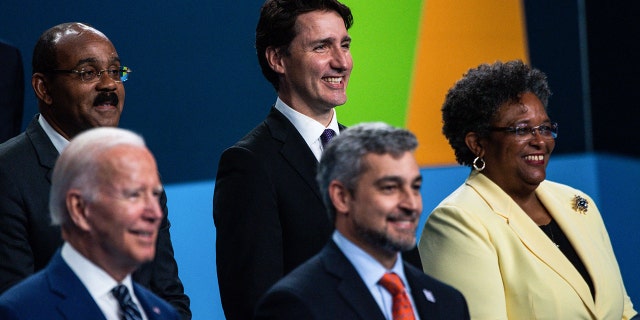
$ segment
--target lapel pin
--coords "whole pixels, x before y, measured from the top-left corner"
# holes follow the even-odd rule
[[[423,289],[423,293],[424,293],[426,299],[430,302],[435,303],[436,301],[436,300],[432,292],[426,289]]]
[[[579,213],[585,215],[588,209],[588,200],[578,195],[575,195],[573,199],[573,209]]]

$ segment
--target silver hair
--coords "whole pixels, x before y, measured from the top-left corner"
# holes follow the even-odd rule
[[[98,182],[96,178],[100,167],[100,155],[111,148],[122,145],[146,147],[144,140],[140,135],[128,130],[111,127],[100,127],[87,130],[77,135],[62,152],[55,165],[52,177],[52,183],[49,204],[52,225],[62,225],[68,222],[69,214],[66,203],[66,193],[72,189],[79,189],[83,191],[83,196],[92,201],[97,193]]]
[[[408,151],[413,151],[417,148],[418,142],[414,134],[407,130],[394,127],[382,122],[370,122],[356,125],[342,132],[332,140],[323,152],[317,171],[316,179],[319,186],[323,201],[326,207],[331,221],[335,220],[336,212],[328,193],[328,187],[332,180],[337,180],[343,183],[349,192],[353,193],[360,177],[367,169],[362,159],[368,153],[383,154],[390,154],[396,158]]]

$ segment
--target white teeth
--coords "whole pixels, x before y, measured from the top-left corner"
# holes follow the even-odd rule
[[[532,161],[542,161],[544,160],[544,156],[542,155],[530,155],[525,157],[525,160]]]
[[[339,84],[341,82],[342,78],[343,77],[324,77],[323,80],[333,84]]]

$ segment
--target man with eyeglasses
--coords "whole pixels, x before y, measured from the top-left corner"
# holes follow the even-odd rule
[[[74,22],[57,25],[44,32],[40,37],[34,49],[32,64],[33,70],[31,83],[38,102],[39,112],[22,134],[0,145],[0,293],[23,279],[45,267],[62,243],[59,226],[51,226],[48,207],[52,170],[59,155],[72,138],[88,129],[98,127],[114,127],[118,125],[125,99],[124,83],[131,70],[123,66],[113,44],[103,33],[88,25]],[[183,319],[190,319],[189,301],[179,278],[170,237],[167,216],[166,195],[163,191],[160,202],[164,214],[157,242],[157,252],[153,262],[143,265],[133,276],[135,280],[169,302],[180,312]]]

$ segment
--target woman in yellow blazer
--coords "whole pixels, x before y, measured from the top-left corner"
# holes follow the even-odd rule
[[[574,188],[545,180],[548,161],[555,146],[558,126],[548,118],[546,107],[550,91],[544,74],[518,61],[485,65],[471,70],[449,90],[443,108],[443,132],[453,148],[458,162],[473,168],[465,183],[440,203],[428,218],[419,243],[420,254],[425,272],[459,289],[467,299],[472,319],[629,319],[638,316],[626,292],[612,247],[598,208],[589,196]]]

